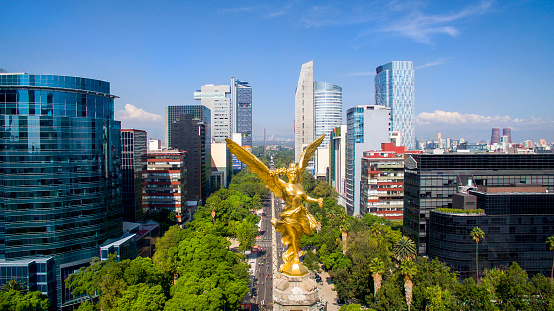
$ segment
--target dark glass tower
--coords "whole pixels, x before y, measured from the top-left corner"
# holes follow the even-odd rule
[[[252,89],[247,82],[232,79],[236,82],[234,86],[236,89],[236,132],[241,134],[242,140],[242,146],[247,146],[252,147]]]
[[[418,247],[418,254],[423,255],[428,254],[429,232],[429,220],[430,212],[437,208],[451,208],[453,204],[453,195],[459,192],[460,187],[486,186],[491,187],[503,187],[519,185],[533,185],[545,187],[550,191],[554,191],[554,154],[493,154],[471,153],[465,154],[455,153],[442,155],[432,154],[418,154],[410,155],[405,161],[404,188],[404,209],[403,230],[404,234],[413,239]]]
[[[205,106],[201,105],[180,105],[178,106],[169,106],[165,108],[165,129],[166,149],[175,148],[172,143],[172,123],[178,121],[179,121],[181,114],[193,114],[194,117],[200,119],[206,125],[207,149],[208,154],[211,156],[211,151],[210,153],[211,145],[211,130],[212,126],[211,117],[211,110]]]
[[[122,194],[123,220],[133,222],[141,220],[143,212],[142,209],[142,189],[141,185],[142,181],[142,164],[143,158],[147,153],[147,132],[141,130],[131,129],[121,129],[121,140],[122,162],[121,168],[122,178]]]
[[[108,82],[68,76],[16,74],[0,74],[0,266],[2,270],[1,283],[10,277],[6,274],[25,272],[19,269],[11,269],[9,265],[20,266],[23,261],[29,262],[36,258],[35,264],[41,265],[45,258],[52,258],[54,282],[33,278],[38,284],[29,284],[49,295],[52,305],[60,307],[72,298],[64,287],[63,278],[99,255],[99,245],[108,239],[121,236],[122,230],[120,179],[120,122],[113,119],[114,99]],[[28,269],[28,274],[37,273],[36,269]]]
[[[174,147],[180,151],[186,151],[187,187],[187,201],[200,201],[205,202],[210,191],[211,155],[206,154],[206,145],[210,144],[205,131],[206,126],[199,118],[195,118],[191,113],[181,115],[178,121],[172,123],[172,143]]]

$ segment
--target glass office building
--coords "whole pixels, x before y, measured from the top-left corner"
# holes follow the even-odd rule
[[[503,187],[521,184],[544,186],[550,191],[554,191],[554,154],[457,154],[415,154],[410,156],[405,160],[404,195],[404,212],[403,233],[413,239],[418,248],[418,254],[423,255],[428,253],[429,233],[429,222],[430,212],[437,208],[452,208],[453,196],[458,192],[459,187],[474,186]]]
[[[494,188],[481,186],[476,190],[469,190],[467,196],[474,197],[475,207],[482,213],[456,213],[454,209],[446,211],[437,210],[431,211],[429,222],[429,257],[438,259],[460,273],[461,278],[476,277],[475,242],[470,235],[473,228],[478,227],[485,233],[485,237],[479,243],[479,275],[482,276],[485,269],[498,268],[502,270],[507,269],[513,262],[517,262],[530,276],[540,273],[546,276],[550,274],[552,266],[552,253],[544,242],[554,234],[554,193],[547,191],[546,187],[500,187]]]
[[[331,134],[334,129],[342,124],[342,87],[326,82],[314,81],[314,104],[315,126],[315,138],[319,137],[323,134],[327,135],[319,147],[320,148],[328,148]]]
[[[143,211],[141,198],[142,196],[142,174],[143,158],[147,153],[147,132],[141,130],[131,129],[121,129],[121,148],[122,156],[121,173],[122,177],[121,181],[122,195],[123,217],[123,221],[133,222],[142,220]]]
[[[399,131],[402,139],[401,145],[405,146],[409,150],[415,150],[415,84],[413,64],[411,61],[394,61],[378,67],[377,66],[375,80],[375,104],[391,108],[392,131]]]
[[[208,154],[211,155],[210,149],[211,133],[211,123],[212,125],[211,111],[209,108],[203,105],[181,105],[177,106],[169,106],[165,108],[165,141],[167,149],[174,148],[172,141],[172,123],[180,120],[181,114],[193,114],[194,117],[201,120],[206,126],[206,135],[207,139],[206,145]]]
[[[39,289],[51,298],[51,305],[60,307],[72,298],[64,287],[63,279],[79,267],[85,265],[99,255],[99,247],[106,239],[122,236],[122,220],[120,184],[120,122],[113,119],[114,109],[114,96],[110,94],[110,86],[108,82],[84,78],[52,75],[8,74],[0,74],[0,268],[23,274],[10,268],[11,264],[21,266],[23,260],[36,259],[34,263],[45,262],[44,267],[50,266],[44,258],[53,258],[55,283],[45,279]],[[32,273],[36,268],[28,268],[27,272]],[[0,282],[7,281],[0,277]]]
[[[248,85],[248,82],[236,80],[233,76],[231,85],[232,89],[232,94],[233,108],[236,113],[234,124],[235,124],[236,128],[233,132],[240,133],[242,146],[252,147],[252,87]],[[232,158],[235,158],[234,154]]]

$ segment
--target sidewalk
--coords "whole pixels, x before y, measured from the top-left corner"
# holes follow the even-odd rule
[[[322,283],[318,283],[319,293],[320,298],[322,302],[327,302],[327,311],[337,311],[341,308],[337,303],[338,296],[335,290],[334,291],[334,286],[331,280],[331,278],[327,272],[323,271],[323,272],[319,274],[322,280]]]

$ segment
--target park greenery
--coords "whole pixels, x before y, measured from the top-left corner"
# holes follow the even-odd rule
[[[234,176],[229,188],[221,188],[207,199],[204,205],[197,208],[193,221],[187,224],[185,230],[177,226],[170,226],[163,236],[156,241],[156,250],[152,259],[143,257],[118,262],[115,256],[111,256],[106,261],[94,260],[91,265],[70,276],[66,281],[67,288],[71,289],[73,295],[84,299],[78,310],[130,310],[134,311],[167,310],[238,310],[241,300],[248,291],[248,266],[242,251],[251,249],[258,232],[257,224],[260,218],[253,212],[261,207],[263,197],[267,195],[267,191],[261,181],[246,169]],[[231,240],[238,240],[238,249],[231,249]]]

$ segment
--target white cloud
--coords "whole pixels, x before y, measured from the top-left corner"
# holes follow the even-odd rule
[[[437,60],[436,60],[432,62],[427,63],[423,65],[415,67],[415,69],[422,69],[428,67],[436,66],[444,64],[448,62],[449,58],[442,58]]]
[[[154,122],[158,122],[163,120],[163,116],[152,113],[147,112],[143,109],[137,107],[131,104],[126,104],[123,110],[119,110],[116,114],[116,118],[120,120],[139,121]]]
[[[357,72],[347,73],[343,74],[343,76],[350,77],[369,76],[371,76],[375,75],[375,72],[373,71],[368,71],[366,72]]]
[[[459,35],[460,31],[453,24],[459,21],[470,17],[487,13],[492,3],[491,1],[486,1],[474,6],[469,6],[458,12],[448,14],[436,15],[427,15],[417,10],[389,26],[380,30],[384,32],[388,32],[410,38],[421,43],[431,43],[430,36],[434,34],[445,34],[454,37]]]
[[[526,119],[518,118],[512,118],[509,116],[485,116],[474,114],[463,114],[459,112],[451,112],[436,110],[433,112],[423,112],[416,116],[416,124],[422,126],[443,125],[454,126],[459,128],[468,127],[475,127],[484,126],[489,127],[493,125],[503,126],[526,127],[545,125],[554,125],[554,121],[538,117],[530,117]]]

